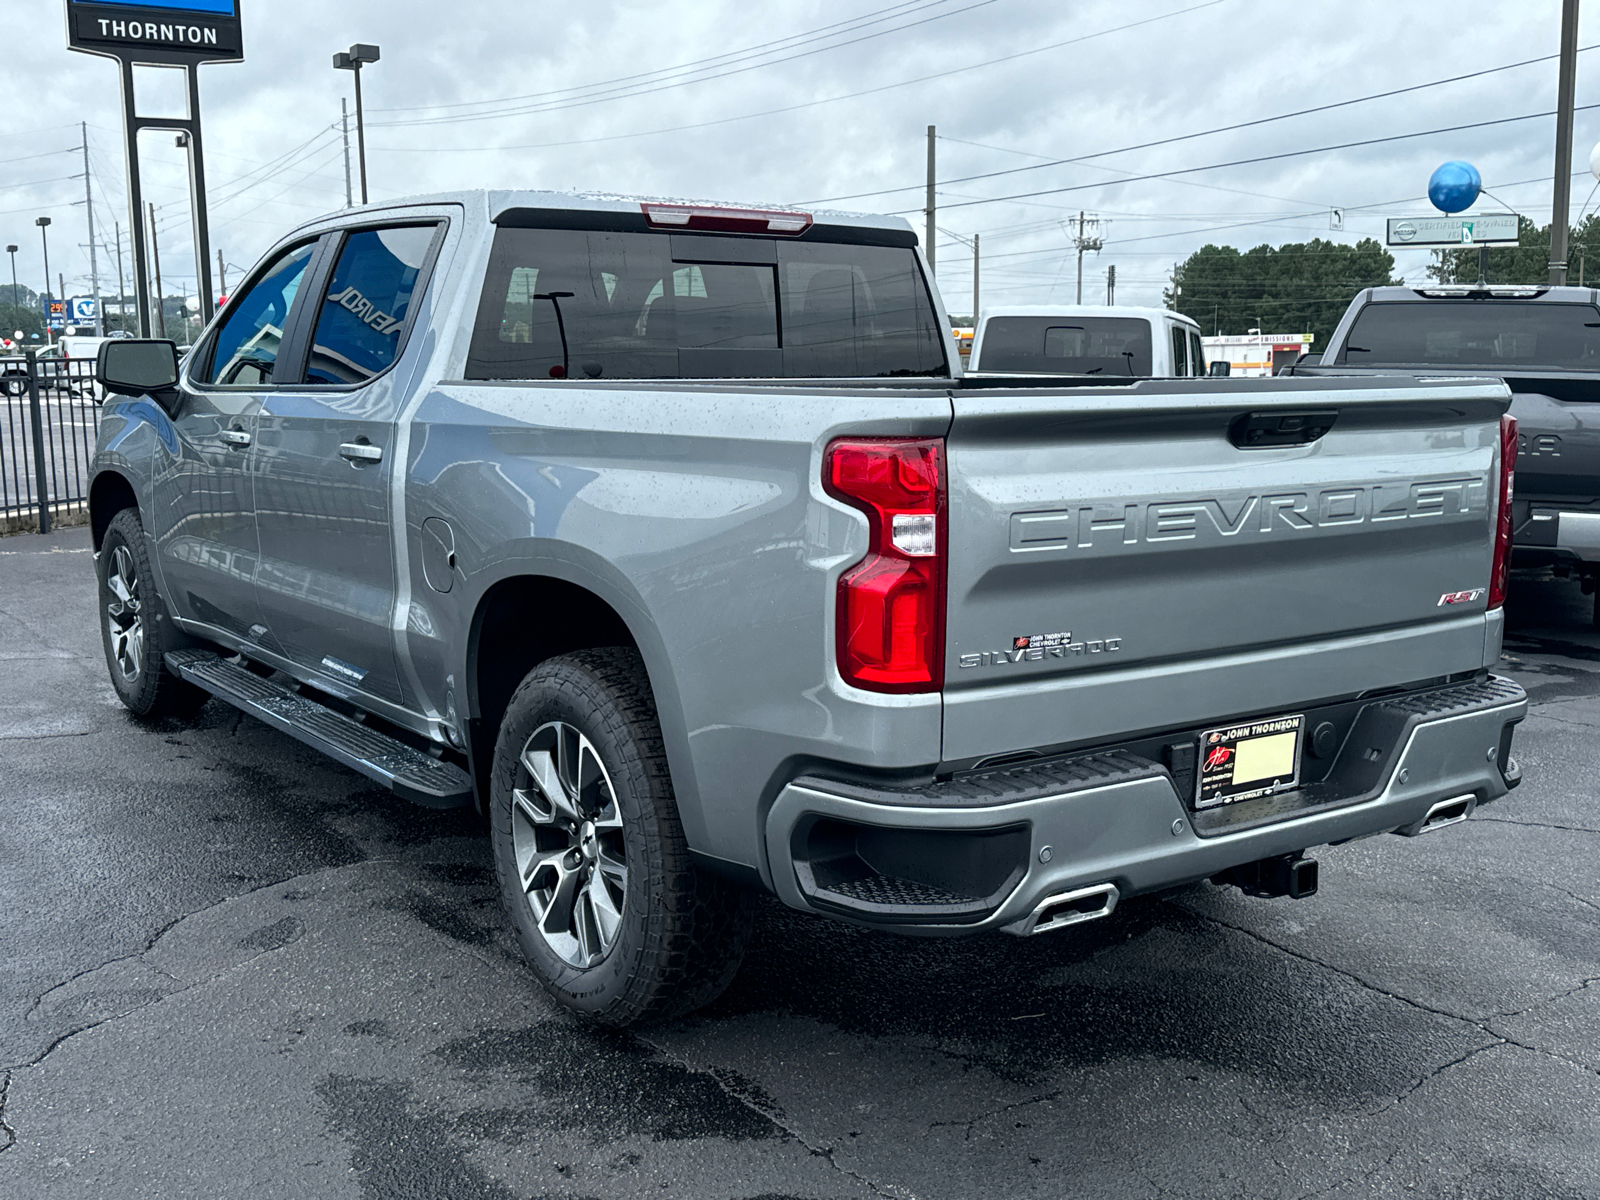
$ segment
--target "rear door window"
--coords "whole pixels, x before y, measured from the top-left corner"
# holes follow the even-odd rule
[[[469,357],[468,377],[489,379],[606,378],[818,377],[947,374],[943,340],[914,252],[907,248],[608,231],[503,228],[497,232]]]
[[[331,279],[322,297],[305,378],[307,384],[348,385],[364,383],[389,367],[398,357],[401,338],[437,224],[426,224],[354,231],[346,237]]]
[[[1098,374],[1147,377],[1152,374],[1153,344],[1150,322],[1137,318],[1083,317],[992,317],[984,326],[978,370],[997,372],[1061,374]]]
[[[1204,356],[1203,345],[1199,334],[1190,329],[1189,334],[1189,351],[1190,375],[1197,377],[1205,375],[1207,368]]]
[[[1178,377],[1187,375],[1186,354],[1187,339],[1185,329],[1181,326],[1174,324],[1169,326],[1172,354],[1171,375]]]

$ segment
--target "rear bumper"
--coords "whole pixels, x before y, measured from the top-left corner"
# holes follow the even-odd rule
[[[1512,560],[1520,566],[1522,562],[1543,564],[1555,558],[1575,559],[1589,563],[1600,563],[1600,510],[1575,511],[1535,505],[1527,522],[1518,533]]]
[[[1493,678],[1372,702],[1340,754],[1342,791],[1325,787],[1194,813],[1184,804],[1165,766],[1122,752],[1085,755],[912,788],[872,788],[805,775],[782,788],[767,817],[765,837],[776,892],[790,906],[902,932],[946,935],[993,929],[1029,933],[1035,911],[1051,897],[1110,884],[1120,896],[1158,891],[1260,860],[1384,832],[1418,833],[1440,802],[1470,798],[1466,812],[1502,796],[1521,779],[1510,754],[1512,727],[1526,715],[1526,695],[1511,680]]]

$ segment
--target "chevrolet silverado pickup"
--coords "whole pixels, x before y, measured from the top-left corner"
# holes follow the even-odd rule
[[[1211,879],[1262,896],[1309,896],[1318,882],[1310,848],[1386,832],[1424,834],[1464,820],[1519,782],[1510,745],[1527,700],[1518,685],[1490,673],[1499,656],[1514,436],[1504,384],[1472,379],[1237,380],[1031,375],[964,377],[917,237],[901,219],[534,192],[469,192],[363,207],[300,226],[268,252],[181,363],[167,341],[108,341],[97,366],[107,393],[90,494],[102,633],[112,684],[134,714],[177,720],[215,696],[416,802],[483,813],[509,919],[533,971],[558,1002],[613,1026],[691,1011],[728,986],[750,934],[757,889],[807,912],[909,935],[1042,934],[1108,915],[1120,899]]]
[[[1418,372],[1490,375],[1503,380],[1512,391],[1511,415],[1518,421],[1517,497],[1513,505],[1513,568],[1548,568],[1560,577],[1577,578],[1585,594],[1594,594],[1594,624],[1600,628],[1600,292],[1590,288],[1510,285],[1445,285],[1430,287],[1387,287],[1363,290],[1350,305],[1317,365],[1295,365],[1294,375]]]

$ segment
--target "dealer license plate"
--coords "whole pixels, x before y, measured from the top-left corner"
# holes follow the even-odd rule
[[[1264,796],[1298,786],[1304,714],[1241,723],[1228,727],[1204,731],[1201,735],[1195,809],[1202,809]]]

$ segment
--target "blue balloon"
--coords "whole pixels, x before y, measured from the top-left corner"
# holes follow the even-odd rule
[[[1452,161],[1442,164],[1431,176],[1428,187],[1428,196],[1434,207],[1447,214],[1455,214],[1466,210],[1477,200],[1482,190],[1481,175],[1475,167],[1465,161]]]

